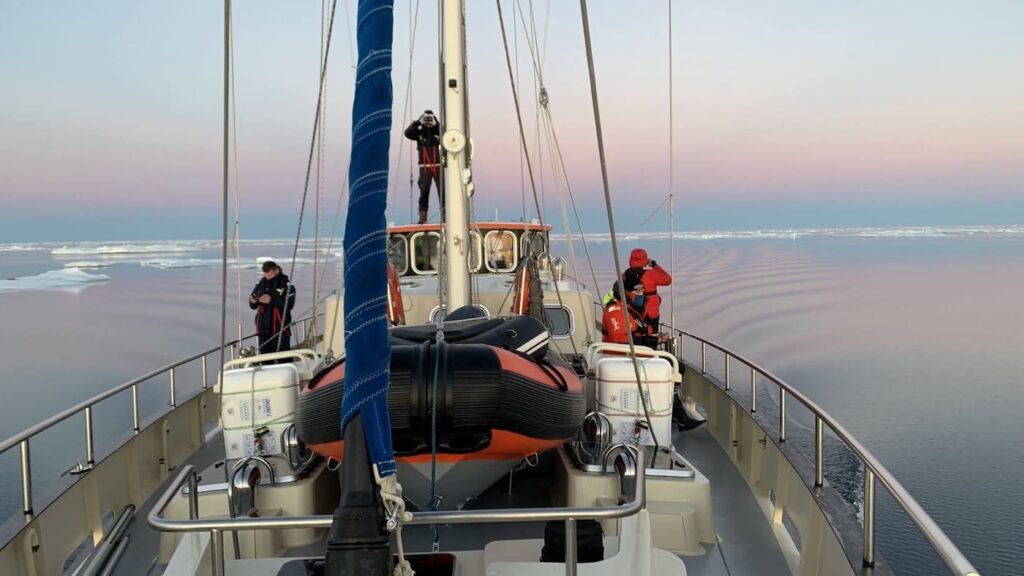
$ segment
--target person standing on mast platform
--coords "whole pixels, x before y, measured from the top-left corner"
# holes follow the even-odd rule
[[[443,219],[444,205],[444,199],[441,192],[440,175],[441,171],[440,158],[440,136],[438,120],[431,110],[425,110],[423,114],[406,128],[404,133],[406,138],[417,142],[417,146],[419,161],[419,175],[418,184],[420,192],[418,205],[419,211],[419,217],[418,224],[423,224],[427,221],[429,205],[429,190],[433,181],[438,191],[440,207]]]

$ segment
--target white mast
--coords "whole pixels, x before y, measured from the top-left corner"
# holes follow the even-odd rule
[[[464,98],[465,91],[464,16],[463,0],[443,0],[442,19],[444,70],[443,84],[444,122],[442,140],[446,160],[444,178],[446,231],[445,238],[445,250],[447,257],[447,311],[470,304],[470,279],[468,267],[469,247],[469,236],[467,210],[468,199],[472,192],[471,176],[467,164],[467,123]]]

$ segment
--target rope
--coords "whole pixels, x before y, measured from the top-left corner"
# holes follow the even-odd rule
[[[437,484],[436,468],[437,458],[437,397],[441,357],[441,344],[444,340],[443,321],[439,314],[436,323],[437,328],[435,336],[435,364],[432,384],[431,405],[431,463],[430,486],[430,498],[429,507],[431,511],[436,511],[439,504],[438,496],[436,492]],[[433,525],[433,551],[438,552],[439,533],[437,525]]]
[[[593,109],[602,177],[602,181],[614,261],[617,278],[622,278],[621,264],[619,257],[609,186],[601,120],[600,115],[593,55],[586,0],[580,0],[581,11]],[[658,452],[659,444],[651,420],[647,403],[645,399],[640,372],[635,350],[635,346],[631,331],[626,330],[627,339],[637,384],[646,422],[656,449],[652,451],[652,460]],[[620,301],[624,306],[628,306],[623,282],[618,282]]]
[[[396,534],[397,563],[393,571],[393,576],[413,576],[414,572],[409,561],[405,558],[402,534],[402,524],[412,520],[412,514],[406,510],[402,487],[397,481],[397,475],[393,474],[383,478],[377,477],[376,479],[385,510],[388,516],[388,529]],[[377,476],[376,467],[373,473]]]
[[[320,245],[322,221],[322,210],[325,174],[325,131],[324,127],[327,120],[327,79],[324,78],[321,87],[323,104],[321,108],[317,142],[317,172],[314,243],[313,248],[313,279],[317,279],[320,266]],[[325,57],[324,48],[324,38],[326,34],[327,7],[326,0],[321,0],[320,47],[321,68]],[[314,280],[313,287],[313,320],[311,326],[311,334],[316,334],[318,325],[317,318],[317,305],[320,293],[320,282]],[[301,335],[303,342],[308,335]]]

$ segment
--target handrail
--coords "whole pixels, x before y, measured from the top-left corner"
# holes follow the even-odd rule
[[[730,389],[728,364],[732,358],[751,368],[751,385],[756,395],[756,378],[758,374],[777,385],[780,390],[780,442],[785,442],[785,399],[787,395],[793,397],[815,416],[815,458],[816,474],[815,485],[821,487],[824,469],[822,425],[828,426],[835,434],[864,464],[868,470],[865,475],[865,518],[864,522],[865,538],[864,563],[869,566],[874,562],[873,538],[874,532],[874,477],[879,480],[916,525],[951,571],[962,576],[976,576],[980,574],[952,541],[912,496],[872,453],[864,446],[844,427],[823,409],[801,392],[772,373],[753,362],[712,341],[678,329],[673,329],[680,337],[688,337],[701,343],[701,372],[706,375],[706,345],[726,354],[726,390]],[[756,403],[752,402],[752,413],[756,412]]]
[[[202,358],[202,391],[209,388],[206,358],[211,354],[224,348],[233,349],[258,334],[251,334],[177,361],[134,378],[80,402],[3,440],[0,444],[0,455],[20,445],[23,512],[27,517],[33,515],[32,483],[30,449],[30,440],[35,436],[80,413],[85,413],[85,423],[86,465],[78,464],[77,472],[87,472],[95,463],[93,440],[93,422],[92,411],[94,406],[128,389],[132,389],[132,411],[134,432],[139,433],[140,424],[137,387],[141,384],[163,374],[169,374],[169,404],[172,410],[177,407],[175,369]],[[291,322],[292,326],[306,326],[313,316],[308,316]]]
[[[196,354],[154,370],[105,391],[68,408],[8,438],[0,443],[0,453],[6,452],[24,440],[28,439],[77,414],[133,386],[144,382],[169,371],[219,350],[220,346],[202,353]],[[238,344],[238,339],[224,345],[230,347]],[[253,336],[243,337],[243,341]]]
[[[223,574],[223,531],[310,528],[327,528],[332,525],[333,515],[307,515],[284,517],[195,518],[191,511],[198,510],[198,490],[190,489],[188,494],[190,519],[169,519],[163,517],[164,510],[187,480],[192,487],[197,480],[197,473],[193,465],[185,465],[154,505],[147,517],[148,525],[161,532],[187,532],[210,531],[213,544],[213,574]],[[641,459],[630,450],[623,450],[621,455],[633,464],[626,467],[636,472],[632,498],[627,505],[610,507],[533,508],[477,510],[425,511],[411,512],[411,518],[403,523],[409,525],[463,524],[470,523],[505,522],[566,521],[567,527],[579,520],[590,519],[594,520],[623,518],[637,513],[646,506],[645,466],[636,465]],[[576,546],[576,540],[567,538],[566,558],[574,557],[569,551]],[[575,564],[567,562],[567,574],[575,574]]]
[[[426,511],[412,512],[412,519],[404,523],[407,525],[424,525],[492,522],[523,522],[577,519],[613,519],[631,516],[646,505],[645,472],[643,466],[636,466],[636,488],[629,505],[612,507],[537,508],[474,510]],[[255,517],[184,519],[167,519],[162,516],[165,509],[184,483],[196,472],[194,466],[186,464],[154,505],[146,520],[150,526],[161,532],[192,532],[214,530],[256,530],[330,527],[333,519],[332,515],[307,515],[283,517]],[[631,459],[636,457],[630,452]]]

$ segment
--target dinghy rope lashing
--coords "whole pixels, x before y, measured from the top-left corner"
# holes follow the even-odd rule
[[[431,463],[430,496],[429,508],[433,511],[437,510],[440,503],[439,495],[436,493],[437,483],[436,467],[437,461],[437,401],[438,385],[440,377],[441,349],[444,341],[443,320],[439,313],[436,322],[434,374],[432,382],[431,405]],[[433,529],[432,548],[434,553],[439,551],[439,531],[438,526],[434,524]]]

